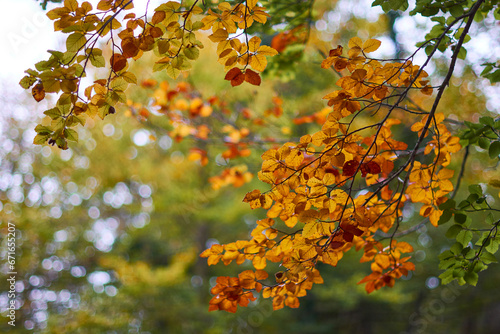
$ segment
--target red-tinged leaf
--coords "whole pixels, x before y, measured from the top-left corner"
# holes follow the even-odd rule
[[[350,242],[354,241],[353,240],[353,236],[354,236],[352,233],[344,231],[342,235],[345,241]]]
[[[259,74],[249,69],[247,69],[245,73],[245,81],[246,81],[253,85],[260,86],[261,82],[261,78]]]
[[[43,85],[44,84],[39,83],[32,88],[32,95],[34,99],[38,102],[42,101],[45,97],[45,91]]]
[[[366,283],[365,289],[368,294],[372,292],[376,289],[375,284],[375,282],[373,281]]]
[[[338,241],[333,241],[330,243],[330,247],[333,249],[336,249],[342,247],[345,243],[346,242]]]
[[[341,56],[343,51],[343,47],[340,45],[338,45],[336,49],[331,49],[329,52],[329,57],[332,57]]]
[[[245,75],[242,73],[240,73],[237,77],[232,80],[231,79],[231,84],[233,87],[241,85],[245,80]]]
[[[238,68],[233,68],[229,71],[228,71],[225,77],[225,80],[229,80],[230,81],[232,86],[234,87],[242,84],[245,80],[245,74]]]
[[[359,162],[355,160],[351,160],[346,162],[345,162],[343,166],[343,176],[352,176],[356,174],[359,164]]]
[[[119,54],[113,54],[110,61],[113,71],[118,72],[125,68],[127,64],[127,60],[123,55]]]
[[[225,80],[231,81],[232,80],[242,73],[240,69],[236,67],[231,69],[226,73]]]
[[[361,169],[361,170],[364,175],[362,176],[365,176],[367,174],[377,174],[381,173],[381,167],[374,161],[370,161],[367,163],[362,164]]]

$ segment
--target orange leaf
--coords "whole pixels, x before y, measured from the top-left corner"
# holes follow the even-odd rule
[[[151,23],[155,25],[163,21],[166,17],[166,13],[163,11],[158,11],[156,12],[155,12],[152,18]]]
[[[39,83],[32,88],[32,95],[34,99],[38,102],[42,101],[45,97],[45,91],[43,85],[44,84]]]

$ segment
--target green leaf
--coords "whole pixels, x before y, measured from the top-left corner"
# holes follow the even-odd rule
[[[78,52],[85,44],[87,40],[85,36],[82,33],[76,32],[72,34],[71,34],[66,41],[66,46],[68,51]]]
[[[51,126],[54,130],[54,132],[58,132],[58,131],[63,129],[65,125],[66,120],[64,118],[60,117],[61,118],[57,118],[53,120],[52,121]]]
[[[157,72],[165,69],[171,64],[167,63],[158,63],[158,62],[153,65],[153,72]]]
[[[476,194],[480,196],[484,195],[483,194],[483,192],[481,186],[476,184],[472,184],[474,185],[470,185],[468,188],[470,194]],[[474,201],[476,200],[475,198]]]
[[[45,144],[50,137],[50,135],[48,134],[40,134],[40,133],[36,135],[33,141],[33,144],[37,145],[41,145]]]
[[[24,76],[19,83],[24,89],[28,89],[36,82],[36,78],[31,76]]]
[[[454,209],[456,205],[456,204],[455,200],[451,199],[448,199],[447,201],[439,205],[439,209],[441,210]]]
[[[441,284],[445,285],[450,283],[455,279],[453,276],[453,271],[451,268],[447,270],[446,271],[439,275],[439,277],[441,280]]]
[[[67,139],[76,142],[78,142],[78,134],[75,130],[68,128],[67,127],[64,131],[64,134]]]
[[[499,241],[493,238],[489,240],[491,241],[490,242],[489,245],[488,245],[484,248],[489,252],[493,254],[494,254],[498,251],[499,245]]]
[[[73,115],[72,117],[73,119],[73,123],[79,122],[78,123],[83,126],[84,126],[86,122],[86,117],[84,116],[85,114],[78,116]]]
[[[450,11],[450,14],[454,16],[453,17],[457,18],[463,15],[465,11],[463,7],[457,4],[457,5],[452,6],[449,11]]]
[[[447,250],[443,252],[437,257],[441,260],[445,260],[450,258],[454,258],[454,257],[453,253],[449,250]]]
[[[461,252],[463,248],[462,244],[456,242],[451,246],[450,250],[454,255],[458,255],[462,253]]]
[[[480,123],[486,125],[493,127],[494,125],[494,121],[492,117],[484,116],[485,117],[481,117],[479,120]]]
[[[478,274],[474,272],[467,272],[463,277],[466,283],[473,286],[477,286],[476,285],[478,281]]]
[[[196,47],[192,47],[190,48],[185,48],[183,52],[184,52],[184,54],[188,59],[195,60],[199,57],[200,52],[198,48]]]
[[[492,142],[489,148],[489,156],[491,159],[496,158],[500,155],[500,141],[496,141]]]
[[[438,222],[438,225],[440,225],[444,224],[450,220],[453,215],[452,211],[448,209],[449,210],[444,210]]]
[[[491,253],[487,251],[482,251],[480,255],[480,258],[484,263],[488,264],[493,263],[497,263],[498,261],[495,256]]]
[[[93,53],[88,56],[91,63],[95,68],[105,67],[106,64],[105,59],[102,55],[97,55]]]
[[[466,222],[467,217],[466,215],[460,212],[457,212],[454,217],[455,222],[459,223],[457,224],[462,224]]]
[[[106,104],[98,108],[98,114],[101,119],[104,119],[106,116],[110,114],[110,111],[109,113],[111,106],[108,104]]]
[[[490,144],[490,140],[488,140],[488,139],[484,137],[480,137],[478,140],[478,143],[481,148],[487,150],[489,148]]]
[[[178,69],[174,67],[173,67],[171,63],[169,63],[165,66],[167,74],[173,79],[176,79],[180,74],[182,72]]]
[[[464,247],[472,240],[473,234],[471,231],[467,230],[461,230],[456,237],[457,242],[458,242],[464,246]]]
[[[455,265],[457,261],[456,260],[455,258],[451,258],[444,260],[440,261],[439,265],[439,269],[445,270]]]
[[[52,129],[46,126],[38,125],[35,127],[35,131],[39,134],[50,134],[54,131]]]
[[[457,57],[458,59],[465,60],[467,55],[467,50],[462,46],[459,51]]]
[[[447,230],[446,234],[445,234],[447,238],[453,239],[457,237],[457,236],[463,229],[462,225],[454,224]]]
[[[48,116],[52,119],[54,120],[58,118],[62,117],[61,111],[57,107],[45,111],[44,114]]]
[[[463,255],[465,259],[470,260],[474,259],[476,256],[476,252],[473,248],[469,247],[466,247],[462,252]]]
[[[128,82],[124,79],[120,77],[116,77],[118,78],[113,79],[110,84],[109,87],[111,90],[116,91],[123,92],[128,86]]]
[[[137,79],[135,75],[131,72],[126,72],[121,75],[121,76],[126,82],[134,84],[137,84]]]

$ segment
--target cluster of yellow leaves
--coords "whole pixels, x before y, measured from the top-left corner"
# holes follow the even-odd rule
[[[386,100],[400,94],[401,89],[417,90],[426,95],[433,91],[424,79],[428,75],[409,61],[383,64],[365,56],[380,47],[380,42],[373,39],[363,42],[357,37],[350,40],[348,56],[344,58],[342,45],[330,51],[329,57],[321,64],[323,68],[333,67],[343,75],[336,84],[341,88],[324,97],[332,108],[318,112],[311,117],[296,119],[296,123],[316,121],[322,125],[321,131],[301,137],[298,143],[290,142],[267,151],[262,156],[263,163],[258,175],[260,180],[270,185],[270,190],[264,193],[258,190],[248,193],[244,199],[252,209],[261,208],[267,210],[267,218],[258,221],[249,241],[239,241],[225,245],[215,245],[202,253],[201,257],[208,257],[208,264],[251,261],[255,269],[264,270],[268,261],[280,263],[284,270],[275,274],[276,283],[267,285],[262,294],[266,298],[273,298],[273,307],[278,309],[284,306],[297,307],[299,303],[297,297],[304,296],[314,283],[323,283],[316,266],[319,262],[336,266],[346,252],[353,248],[364,253],[361,262],[371,262],[372,273],[358,283],[364,283],[368,293],[386,286],[392,287],[397,279],[415,269],[408,256],[401,255],[414,251],[408,243],[392,240],[386,247],[376,236],[376,231],[389,232],[402,216],[402,209],[407,200],[423,204],[421,214],[436,224],[440,214],[437,208],[454,188],[449,180],[453,175],[452,171],[440,167],[449,163],[449,156],[460,148],[457,139],[449,135],[440,115],[434,115],[432,124],[425,117],[413,125],[412,131],[434,131],[433,139],[428,141],[424,155],[435,154],[434,164],[427,166],[421,164],[404,143],[395,139],[391,128],[402,122],[388,117],[395,111]],[[353,113],[386,110],[381,122],[355,129]],[[219,294],[217,301],[225,297]]]
[[[228,2],[223,2],[218,5],[217,13],[209,9],[207,16],[202,19],[205,30],[211,29],[212,33],[209,37],[211,41],[218,43],[217,52],[219,58],[219,62],[225,66],[227,73],[225,79],[230,81],[232,86],[237,86],[246,81],[254,85],[260,85],[261,81],[260,75],[256,71],[260,72],[264,71],[267,65],[267,60],[266,56],[275,56],[278,52],[268,45],[261,45],[261,39],[256,36],[248,39],[247,29],[257,22],[262,24],[266,23],[268,15],[263,7],[257,6],[258,0],[246,0],[231,6]],[[239,39],[240,35],[236,35],[238,29],[243,30],[245,41]],[[250,65],[255,71],[248,68]],[[235,67],[238,65],[244,68]]]
[[[443,211],[438,208],[440,204],[444,203],[447,199],[446,195],[453,191],[453,185],[449,179],[453,177],[455,171],[444,168],[437,170],[437,166],[447,167],[451,160],[451,154],[460,150],[459,138],[451,135],[445,124],[442,123],[444,119],[444,115],[438,112],[431,121],[427,115],[420,121],[413,124],[410,130],[417,132],[421,135],[426,123],[430,120],[434,125],[434,133],[431,140],[426,145],[424,152],[427,155],[434,151],[435,158],[432,165],[424,165],[416,161],[409,176],[410,185],[408,187],[407,191],[410,195],[411,202],[417,202],[425,204],[420,208],[420,216],[427,217],[436,228]]]

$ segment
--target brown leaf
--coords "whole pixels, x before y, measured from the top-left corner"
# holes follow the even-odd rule
[[[45,97],[45,91],[43,86],[44,85],[40,83],[38,84],[32,88],[32,94],[35,100],[38,102],[42,101]]]
[[[260,86],[261,82],[261,78],[259,74],[249,69],[247,69],[245,73],[245,81],[253,85]]]
[[[242,84],[245,80],[245,75],[246,74],[242,73],[241,69],[237,68],[233,68],[229,71],[228,71],[225,77],[225,80],[227,80],[231,81],[231,85],[234,87]]]
[[[110,62],[112,66],[113,71],[118,72],[125,68],[127,64],[127,60],[123,55],[119,54],[113,54],[113,55],[111,58]]]
[[[155,25],[161,22],[165,19],[166,15],[167,14],[163,11],[157,11],[153,16],[151,22],[151,23]]]
[[[362,173],[362,177],[365,177],[367,173],[368,174],[377,174],[381,173],[381,167],[374,161],[370,161],[367,163],[363,163],[360,168]]]
[[[329,57],[334,57],[341,56],[343,51],[343,47],[341,45],[337,45],[339,46],[335,49],[331,49],[329,52]]]
[[[163,31],[158,27],[152,27],[150,31],[150,35],[155,38],[161,37],[163,35]]]
[[[233,68],[226,73],[225,80],[232,80],[238,75],[241,73],[241,69],[234,67],[236,68]]]
[[[343,175],[346,176],[351,176],[355,175],[359,165],[359,162],[355,160],[351,160],[346,162],[345,163],[343,166]]]
[[[135,57],[138,53],[139,51],[138,42],[134,37],[130,38],[130,37],[122,40],[121,44],[123,52],[123,56],[126,58],[131,58]]]

